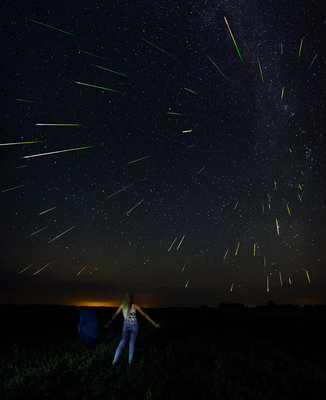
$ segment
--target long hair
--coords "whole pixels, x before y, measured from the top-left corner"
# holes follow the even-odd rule
[[[125,297],[122,304],[123,306],[122,313],[123,311],[124,318],[128,318],[130,313],[131,306],[133,303],[133,297],[131,292],[128,292]]]

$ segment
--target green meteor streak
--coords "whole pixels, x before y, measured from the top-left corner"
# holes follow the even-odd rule
[[[142,160],[150,158],[152,156],[146,156],[141,158],[128,162],[128,164],[130,164],[135,163]]]
[[[304,38],[302,38],[301,41],[299,50],[298,54],[298,58],[300,58],[302,47],[303,42]]]
[[[186,90],[194,94],[198,94],[198,93],[187,88],[183,88]]]
[[[69,35],[71,36],[75,36],[75,35],[71,33],[54,27],[47,24],[42,23],[33,19],[31,19],[31,21],[40,25],[50,28],[54,30],[56,30]]]
[[[81,85],[97,88],[104,90],[115,92],[120,92],[120,91],[108,88],[103,87],[90,84],[80,82],[76,81],[73,81],[76,83],[80,85]]]
[[[237,51],[240,58],[243,63],[243,61],[241,55],[235,40],[229,25],[227,20],[225,16],[224,17],[225,21],[229,30],[229,32],[231,36]]]
[[[284,87],[282,88],[281,99],[283,99],[284,93]]]
[[[287,210],[290,216],[291,216],[291,214],[288,203],[286,201],[286,204]]]
[[[99,59],[103,60],[106,58],[100,57],[92,53],[78,49],[77,50],[77,51],[86,55],[94,57]]]
[[[262,81],[264,83],[263,75],[260,62],[258,57],[257,57],[259,68]]]
[[[151,42],[145,39],[143,39],[144,41],[153,47],[157,49],[166,54],[172,58],[175,59],[175,57],[174,56],[163,49],[159,47]]]
[[[281,44],[281,53],[283,56],[284,51],[283,53],[283,44]]]
[[[225,75],[219,68],[212,59],[208,56],[208,58],[211,62],[217,69],[222,75],[226,80],[228,79]]]

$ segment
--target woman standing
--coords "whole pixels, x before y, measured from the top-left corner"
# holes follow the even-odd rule
[[[124,318],[124,322],[122,332],[122,338],[116,350],[114,358],[112,365],[115,365],[129,337],[130,338],[129,345],[129,364],[131,364],[133,356],[134,350],[134,346],[136,338],[138,331],[138,324],[136,316],[136,310],[141,314],[150,322],[157,328],[161,325],[154,322],[138,305],[133,303],[133,298],[131,293],[127,293],[122,303],[109,322],[105,326],[106,328],[111,324],[118,314],[122,311]]]

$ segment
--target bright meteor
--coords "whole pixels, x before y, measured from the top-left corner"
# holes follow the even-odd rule
[[[58,235],[54,238],[49,241],[48,244],[49,244],[62,236],[70,231],[75,228],[75,225],[71,227],[65,231]]]
[[[116,92],[120,93],[120,91],[113,89],[108,88],[95,85],[81,82],[75,81],[74,82],[80,85],[82,85],[86,86],[100,89],[109,91]]]
[[[67,123],[37,123],[36,126],[63,126],[76,127],[81,126],[81,124],[69,123],[65,124]]]
[[[57,208],[57,206],[55,206],[51,208],[46,210],[39,213],[38,215],[42,215],[53,210]]]
[[[30,155],[22,157],[21,158],[25,159],[37,157],[42,156],[55,154],[67,152],[80,150],[85,149],[92,148],[95,146],[86,146],[82,147],[70,149],[63,150],[50,152],[46,153],[42,153],[38,154]]]
[[[239,50],[233,35],[227,20],[225,16],[224,17],[225,21],[229,30],[229,32],[231,36],[237,51],[240,58],[243,63],[242,57]]]
[[[139,202],[128,211],[126,213],[128,216],[131,211],[132,211],[144,201],[144,199],[143,199]]]
[[[34,273],[33,274],[34,277],[36,275],[43,270],[51,264],[52,263],[49,263],[47,264]]]

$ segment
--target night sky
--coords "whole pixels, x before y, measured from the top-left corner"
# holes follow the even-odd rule
[[[55,2],[50,9],[46,2],[5,2],[2,15],[1,33],[5,41],[2,47],[3,82],[1,93],[2,101],[0,215],[1,220],[0,303],[102,304],[117,305],[126,290],[132,289],[138,304],[151,307],[217,305],[221,302],[242,302],[248,305],[266,304],[271,299],[277,303],[326,303],[325,203],[326,187],[325,150],[325,1],[246,0],[134,1],[116,1],[103,2],[87,1]],[[22,158],[27,156],[83,147],[87,148],[61,153]],[[78,124],[74,126],[49,126],[40,124]],[[233,34],[238,50],[233,42],[226,20]]]

